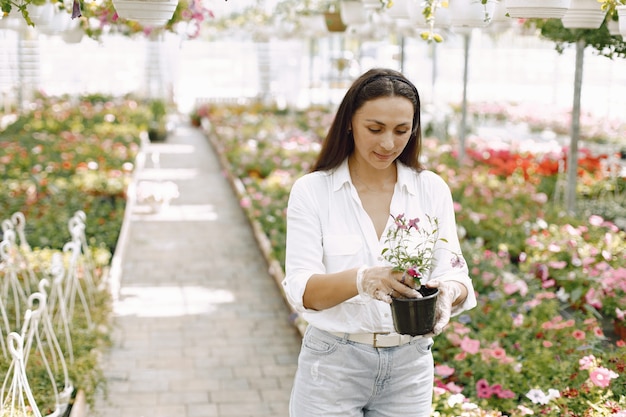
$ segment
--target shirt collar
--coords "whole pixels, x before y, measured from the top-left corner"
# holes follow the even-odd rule
[[[414,180],[415,171],[411,168],[405,165],[401,162],[397,160],[397,182],[401,190],[402,189],[406,189],[411,195],[417,195],[416,184]]]
[[[415,183],[412,181],[414,172],[413,170],[399,161],[396,161],[398,169],[397,170],[397,182],[401,190],[402,189],[406,189],[409,193],[414,195],[416,194]],[[333,177],[333,191],[337,191],[347,183],[351,183],[351,180],[348,163],[348,158],[346,158],[341,165],[336,168]]]
[[[349,171],[348,158],[346,158],[335,170],[333,177],[333,185],[332,187],[333,191],[338,191],[342,187],[343,187],[345,183],[351,183],[351,179]]]

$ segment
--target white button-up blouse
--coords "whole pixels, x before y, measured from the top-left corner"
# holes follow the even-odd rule
[[[390,307],[387,303],[358,295],[334,307],[320,311],[306,309],[303,305],[303,295],[309,278],[315,274],[333,273],[366,265],[371,266],[386,265],[380,254],[385,245],[387,229],[393,225],[391,216],[379,241],[373,223],[363,207],[351,179],[347,159],[336,169],[328,172],[320,171],[307,174],[297,180],[292,187],[287,208],[287,220],[285,277],[282,283],[288,301],[309,324],[325,331],[355,333],[394,332]],[[461,254],[451,193],[443,179],[432,171],[425,170],[420,173],[398,162],[397,167],[397,179],[390,207],[390,215],[404,214],[409,219],[417,218],[424,219],[428,215],[439,219],[439,237],[448,241],[441,244],[450,250],[436,250],[430,275],[421,281],[432,279],[459,281],[468,288],[468,296],[464,302],[454,308],[452,314],[456,315],[475,306],[476,298],[465,261],[462,267],[455,267],[451,261],[454,253]]]

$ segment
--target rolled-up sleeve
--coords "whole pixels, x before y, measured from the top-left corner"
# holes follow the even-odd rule
[[[287,209],[286,253],[285,276],[282,283],[287,300],[297,312],[314,312],[303,307],[303,297],[308,280],[314,274],[325,272],[325,267],[323,263],[322,228],[320,221],[318,200],[314,189],[312,188],[308,177],[303,177],[295,182],[290,193]]]

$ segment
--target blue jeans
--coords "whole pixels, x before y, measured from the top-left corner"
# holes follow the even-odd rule
[[[403,346],[384,348],[378,348],[350,341],[309,326],[304,335],[290,402],[290,417],[430,417],[433,391],[434,364],[431,349],[433,342],[431,338],[418,338]]]

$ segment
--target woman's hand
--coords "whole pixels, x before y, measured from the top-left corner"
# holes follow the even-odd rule
[[[450,321],[453,306],[461,304],[467,295],[467,290],[465,286],[459,282],[453,281],[443,281],[433,280],[426,283],[425,286],[431,288],[438,288],[440,292],[437,298],[435,309],[435,324],[432,333],[434,335],[439,335]]]
[[[405,276],[401,273],[392,271],[392,267],[385,267],[377,266],[375,267],[362,267],[358,270],[356,282],[357,288],[360,295],[369,297],[389,303],[392,301],[391,297],[394,293],[397,295],[409,298],[420,298],[421,294],[413,288],[413,280],[409,277]]]

